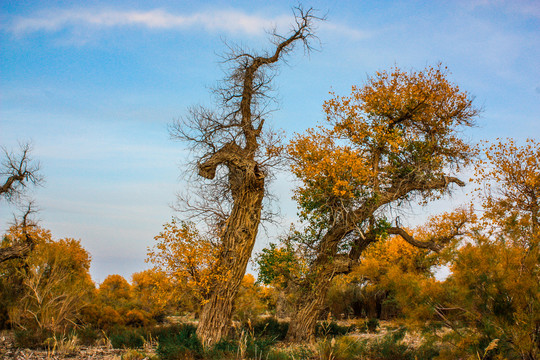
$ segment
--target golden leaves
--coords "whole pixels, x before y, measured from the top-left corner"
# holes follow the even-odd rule
[[[175,219],[165,225],[163,231],[154,239],[158,242],[154,247],[149,249],[147,261],[152,263],[158,268],[167,273],[168,276],[174,279],[178,285],[193,293],[197,297],[202,300],[206,299],[214,281],[219,281],[221,277],[226,276],[224,272],[216,271],[213,268],[217,261],[219,249],[208,239],[203,237],[197,230],[192,223],[185,222],[177,223]]]
[[[472,125],[479,110],[472,106],[472,98],[447,79],[447,70],[439,65],[420,71],[405,72],[397,68],[378,72],[361,87],[353,87],[350,96],[340,96],[333,93],[323,106],[329,126],[320,126],[294,138],[287,149],[293,161],[290,169],[303,183],[296,191],[296,197],[305,215],[337,208],[345,208],[359,200],[373,199],[398,182],[425,182],[445,175],[445,171],[456,170],[468,163],[473,151],[458,135],[459,127]]]

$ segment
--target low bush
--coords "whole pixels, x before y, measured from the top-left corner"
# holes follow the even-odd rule
[[[127,325],[135,327],[141,327],[148,326],[150,323],[152,319],[151,318],[151,314],[142,310],[133,309],[133,310],[128,311],[125,316],[125,320],[126,324]]]
[[[367,331],[371,333],[375,333],[378,331],[379,325],[379,320],[376,318],[371,318],[366,321],[366,325]]]
[[[136,328],[116,327],[108,333],[108,337],[113,347],[113,348],[122,349],[127,348],[131,349],[138,348],[142,347],[144,343],[146,334],[144,329]]]
[[[335,336],[340,336],[345,335],[356,330],[354,325],[345,326],[341,326],[334,321],[329,322],[325,320],[324,322],[317,324],[315,332],[316,336],[322,337]]]
[[[27,348],[31,349],[42,348],[47,348],[46,340],[55,336],[52,332],[44,330],[34,329],[30,329],[28,330],[17,330],[14,332],[15,346],[21,348]]]
[[[206,351],[205,356],[208,359],[213,360],[217,360],[229,358],[235,355],[239,352],[239,344],[238,340],[228,339],[223,339],[217,343],[211,348]]]
[[[100,332],[98,330],[91,326],[84,326],[79,328],[75,331],[75,333],[78,338],[81,345],[90,346],[94,345],[101,336]]]
[[[368,347],[369,351],[369,358],[375,360],[380,360],[401,359],[406,360],[410,359],[415,360],[414,352],[402,341],[406,333],[406,328],[400,328],[400,329],[390,332],[381,338],[371,342]]]
[[[162,360],[198,359],[202,359],[204,354],[202,345],[196,334],[196,326],[185,324],[177,327],[178,331],[172,332],[164,332],[157,336],[159,344],[156,352]]]
[[[272,345],[276,343],[276,339],[269,337],[248,337],[246,345],[246,355],[250,358],[255,358],[257,359],[267,355]]]
[[[347,336],[329,339],[327,338],[317,344],[317,351],[320,359],[345,360],[360,359],[360,357],[364,352],[365,343],[360,341],[357,339]]]
[[[254,323],[253,328],[253,333],[255,337],[270,337],[276,340],[280,341],[285,339],[289,326],[289,322],[279,322],[275,317],[271,317],[264,319],[262,319]]]
[[[278,349],[274,348],[270,349],[264,358],[266,360],[310,360],[315,358],[315,354],[309,348],[304,346],[299,346],[301,347],[292,348]]]
[[[157,360],[159,359],[155,356],[149,356],[145,353],[134,349],[128,351],[121,355],[121,360]]]

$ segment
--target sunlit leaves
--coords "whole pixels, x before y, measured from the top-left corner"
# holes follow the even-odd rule
[[[526,247],[533,246],[538,246],[538,239],[540,235],[540,143],[529,138],[523,146],[518,146],[513,139],[505,139],[492,144],[486,143],[481,146],[481,150],[484,156],[476,165],[476,176],[475,180],[482,188],[481,196],[486,210],[485,218],[499,226],[506,234],[512,234],[511,241],[515,241]]]
[[[26,230],[36,241],[36,245],[32,252],[23,260],[18,260],[20,264],[2,264],[2,272],[21,281],[10,291],[17,292],[18,297],[10,311],[10,319],[16,327],[42,334],[51,331],[61,332],[73,326],[94,288],[89,272],[90,262],[90,254],[81,246],[80,241],[68,238],[53,241],[50,231],[35,227]],[[5,243],[16,242],[18,237],[22,236],[21,228],[13,227],[10,232],[4,238]],[[11,279],[2,277],[2,287]]]
[[[174,219],[169,223],[165,224],[162,232],[155,237],[156,242],[155,246],[149,249],[147,261],[153,263],[157,268],[164,272],[177,283],[177,285],[191,293],[201,301],[207,298],[214,281],[219,281],[219,278],[227,275],[212,268],[217,262],[219,248],[213,244],[210,240],[204,237],[200,234],[192,223],[183,222],[177,223]]]
[[[472,105],[472,97],[448,80],[446,68],[439,67],[429,67],[423,71],[406,72],[396,68],[389,72],[383,71],[368,79],[363,87],[353,87],[350,96],[333,95],[323,106],[327,119],[327,125],[312,129],[294,138],[288,149],[293,162],[291,166],[293,173],[302,181],[295,194],[304,217],[311,217],[329,213],[338,209],[349,209],[366,203],[379,201],[391,191],[396,198],[408,196],[410,189],[421,191],[424,199],[444,192],[447,188],[433,189],[428,184],[439,179],[449,171],[458,170],[469,162],[472,149],[458,136],[463,127],[472,126],[480,110]],[[404,184],[415,184],[408,187]]]

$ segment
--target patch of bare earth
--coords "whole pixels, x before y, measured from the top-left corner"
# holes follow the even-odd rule
[[[83,346],[73,346],[73,348],[65,350],[61,349],[40,350],[19,348],[15,346],[14,341],[13,334],[9,332],[0,333],[0,359],[27,360],[72,360],[76,359],[109,360],[120,360],[122,356],[127,350],[112,349],[110,346],[93,346],[89,347]]]

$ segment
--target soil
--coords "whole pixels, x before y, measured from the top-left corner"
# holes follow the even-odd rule
[[[100,360],[120,360],[122,355],[126,350],[113,349],[106,346],[91,346],[93,347],[77,346],[74,350],[59,352],[61,351],[26,349],[20,348],[15,346],[12,333],[8,332],[2,332],[0,335],[0,359],[5,360],[11,359],[16,360],[73,360],[77,359]]]

